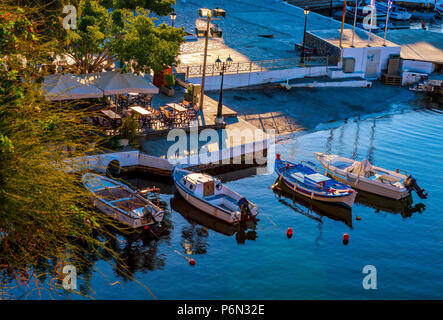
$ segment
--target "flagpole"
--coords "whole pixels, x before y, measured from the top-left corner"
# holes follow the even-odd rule
[[[371,18],[369,30],[368,35],[368,48],[370,45],[371,34],[373,21],[375,6],[375,0],[371,0]]]
[[[384,41],[383,46],[386,46],[386,42],[387,32],[388,24],[389,14],[392,2],[392,0],[388,0],[388,6],[386,19],[385,30]]]
[[[346,9],[346,0],[344,0],[343,13],[342,17],[342,21],[340,37],[340,48],[342,48],[342,44],[343,32],[345,19]]]
[[[355,30],[356,26],[357,14],[358,4],[358,0],[356,0],[355,3],[355,10],[354,17],[353,28],[352,43],[351,47],[354,47]]]

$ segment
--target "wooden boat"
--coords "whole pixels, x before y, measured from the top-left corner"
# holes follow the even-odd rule
[[[142,195],[142,194],[148,192],[144,190],[140,191],[135,191],[122,183],[112,179],[99,175],[91,173],[87,173],[82,176],[82,183],[93,195],[91,198],[95,206],[101,211],[117,220],[134,228],[138,228],[151,225],[156,225],[162,222],[164,215],[164,211]]]
[[[338,155],[321,153],[315,152],[322,166],[327,169],[330,174],[338,180],[360,190],[397,200],[407,197],[413,189],[422,198],[426,198],[427,196],[423,189],[419,188],[414,178],[410,176],[371,165],[367,159],[358,161],[342,157]]]
[[[258,213],[258,209],[256,205],[247,200],[239,194],[231,190],[222,184],[221,181],[206,174],[189,172],[190,171],[175,167],[173,171],[173,179],[176,187],[181,196],[193,206],[210,215],[229,223],[237,223],[255,218]]]
[[[346,185],[324,175],[318,172],[322,169],[316,166],[312,163],[302,161],[301,163],[297,164],[287,161],[282,161],[278,153],[275,162],[275,171],[279,177],[279,181],[282,182],[290,189],[294,192],[311,199],[352,208],[357,192]]]

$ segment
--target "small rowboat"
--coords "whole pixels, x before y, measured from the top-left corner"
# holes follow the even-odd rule
[[[402,199],[410,195],[412,190],[416,191],[420,198],[425,199],[427,195],[424,190],[419,188],[414,177],[397,172],[392,171],[371,165],[367,159],[359,161],[342,157],[338,155],[321,153],[315,152],[322,166],[327,169],[334,178],[353,187],[354,188],[385,197],[397,200]]]
[[[112,179],[99,175],[91,173],[85,173],[82,178],[82,183],[93,195],[91,198],[95,206],[101,211],[117,220],[134,228],[138,228],[150,225],[156,225],[161,223],[164,215],[164,211],[155,205],[149,200],[141,195],[144,193],[149,192],[149,190],[134,191],[124,184]]]
[[[208,214],[231,224],[255,218],[258,213],[258,207],[244,198],[239,194],[231,190],[222,184],[221,181],[206,174],[199,173],[195,173],[175,167],[173,171],[173,179],[176,187],[181,196],[188,202],[195,207]]]
[[[275,171],[279,177],[279,181],[285,184],[290,190],[303,196],[311,199],[332,204],[340,205],[345,207],[352,208],[357,192],[345,185],[318,172],[320,168],[309,162],[302,162],[297,164],[287,161],[282,161],[278,153],[275,162]]]

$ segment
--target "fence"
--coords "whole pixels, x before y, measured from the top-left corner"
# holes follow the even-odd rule
[[[241,62],[233,63],[225,72],[225,74],[232,74],[245,73],[258,72],[281,69],[286,69],[319,66],[328,66],[328,57],[304,57],[304,63],[301,63],[301,57],[297,57],[295,58],[265,60],[259,61]],[[187,74],[185,78],[202,76],[203,71],[203,65],[181,65],[180,69]],[[216,68],[215,64],[206,65],[206,76],[218,75],[220,71]]]

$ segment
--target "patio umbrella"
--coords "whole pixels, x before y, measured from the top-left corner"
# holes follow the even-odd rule
[[[132,93],[155,94],[159,92],[158,88],[156,87],[149,81],[146,78],[128,73],[123,73],[113,71],[109,72],[94,73],[86,75],[85,76],[89,81],[97,87],[103,90],[104,95],[125,94]]]
[[[54,101],[59,100],[86,99],[84,98],[98,98],[103,97],[103,91],[92,85],[85,82],[85,80],[76,75],[66,74],[59,75],[50,75],[45,77],[43,85],[43,95],[45,96],[45,100],[50,100]]]

